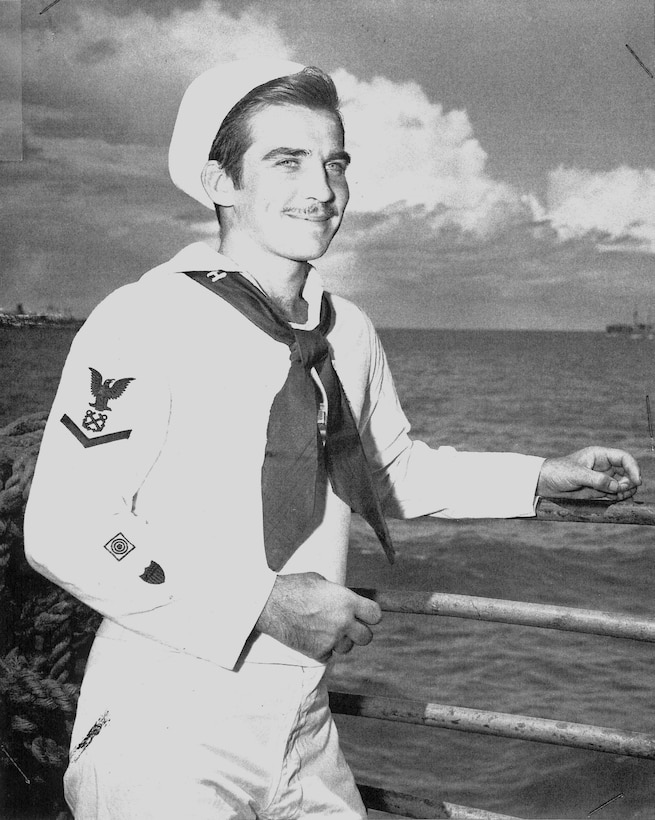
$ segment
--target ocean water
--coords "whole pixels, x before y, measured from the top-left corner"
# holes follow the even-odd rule
[[[641,463],[645,482],[638,497],[651,503],[655,500],[655,454],[651,453],[644,396],[652,394],[655,407],[655,344],[589,333],[382,330],[381,334],[414,435],[432,445],[449,444],[465,450],[506,450],[550,456],[565,453],[594,442],[630,449]],[[645,643],[462,620],[386,613],[371,644],[335,661],[329,676],[334,689],[543,717],[655,734],[655,645]],[[649,527],[573,524],[530,521],[451,522],[428,519],[390,523],[399,556],[393,569],[388,566],[374,538],[358,518],[353,524],[348,583],[353,586],[450,592],[621,612],[644,617],[655,617],[655,530]],[[655,817],[655,762],[614,755],[452,731],[337,716],[344,750],[360,782],[527,818],[577,818],[651,820]],[[0,329],[0,427],[23,413],[49,408],[73,330],[52,328]]]

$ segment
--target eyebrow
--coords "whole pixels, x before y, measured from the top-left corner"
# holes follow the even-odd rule
[[[293,148],[289,147],[278,147],[271,150],[264,155],[263,160],[268,161],[284,156],[289,157],[304,157],[310,155],[311,152],[306,149]],[[341,160],[348,164],[352,161],[349,153],[345,151],[338,151],[328,156],[327,161]]]

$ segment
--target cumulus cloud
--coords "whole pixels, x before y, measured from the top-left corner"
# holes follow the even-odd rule
[[[655,171],[621,168],[603,173],[560,168],[552,172],[544,204],[532,193],[518,190],[489,174],[486,153],[465,110],[446,111],[428,96],[429,88],[380,76],[365,82],[342,68],[333,73],[342,98],[352,164],[348,174],[353,195],[344,227],[326,257],[317,263],[329,286],[354,296],[382,322],[391,312],[399,323],[451,326],[511,326],[527,315],[531,326],[584,323],[579,305],[588,304],[589,317],[606,312],[615,280],[626,281],[622,265],[629,263],[635,295],[649,290],[655,239]],[[165,14],[147,13],[123,1],[118,14],[111,3],[60,3],[56,15],[30,19],[24,33],[24,94],[26,161],[1,168],[8,218],[0,229],[5,297],[35,305],[46,304],[58,289],[61,303],[81,314],[116,284],[131,280],[190,240],[215,237],[214,217],[175,190],[167,178],[166,149],[178,103],[189,80],[215,62],[252,55],[298,56],[270,13],[209,0],[171,9]],[[630,256],[597,252],[606,248],[640,250]],[[7,60],[0,31],[0,67]]]
[[[487,155],[476,139],[466,111],[455,110],[445,113],[441,105],[431,102],[422,87],[414,82],[398,83],[379,76],[368,82],[360,80],[341,68],[334,75],[340,94],[346,127],[347,145],[354,158],[349,174],[352,189],[351,210],[359,212],[390,212],[410,208],[429,215],[432,229],[454,226],[476,235],[485,236],[527,211],[516,191],[509,186],[492,179],[486,172]]]
[[[636,169],[623,166],[603,173],[560,167],[550,173],[547,200],[548,219],[560,238],[566,240],[595,234],[599,240],[598,248],[602,250],[642,251],[655,253],[655,169]]]
[[[101,143],[166,146],[180,97],[189,80],[218,60],[267,55],[290,58],[296,56],[271,15],[252,7],[230,14],[221,3],[206,0],[193,9],[176,9],[166,16],[154,17],[138,9],[118,15],[99,4],[76,4],[64,18],[57,17],[51,27],[29,28],[25,31],[27,125],[36,136],[61,139],[59,146],[63,153],[75,153],[76,143],[64,144],[64,140],[95,140],[103,163],[108,150]],[[352,187],[351,211],[388,214],[409,209],[422,220],[427,215],[430,231],[456,228],[483,238],[527,211],[514,189],[491,178],[485,170],[487,155],[475,138],[466,111],[447,111],[431,101],[418,83],[398,83],[380,76],[367,83],[340,68],[334,75],[344,103],[348,146],[355,159],[349,174]]]

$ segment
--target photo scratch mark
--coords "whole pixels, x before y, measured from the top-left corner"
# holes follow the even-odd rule
[[[590,812],[587,816],[590,817],[594,814],[610,804],[615,801],[624,797],[623,793],[619,793],[619,794],[603,803],[595,809]]]
[[[39,13],[40,15],[44,13],[50,9],[60,1],[58,0],[54,0],[40,12]]]
[[[655,75],[653,73],[645,64],[631,47],[626,43],[626,47],[646,73],[650,76],[651,79],[655,79]],[[654,46],[655,44],[655,0],[653,2],[654,31]]]
[[[8,759],[19,772],[25,781],[25,782],[28,785],[32,784],[30,780],[18,764],[14,759],[9,753],[3,743],[0,747]]]
[[[630,46],[626,43],[626,47],[637,61],[644,70],[651,78],[651,79],[655,79],[655,75],[653,73],[642,61],[639,57]]]

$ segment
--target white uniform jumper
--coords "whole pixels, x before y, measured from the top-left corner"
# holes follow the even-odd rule
[[[362,816],[362,810],[341,757],[321,684],[324,666],[266,636],[249,637],[277,576],[266,564],[262,526],[261,472],[270,407],[289,370],[289,348],[266,335],[225,301],[182,274],[191,270],[237,269],[233,263],[199,242],[101,302],[75,338],[47,426],[26,512],[25,549],[31,565],[104,616],[88,665],[72,741],[71,765],[66,780],[68,798],[83,818],[246,817]],[[532,516],[541,459],[517,454],[472,454],[412,441],[378,337],[367,317],[353,303],[333,296],[335,320],[328,337],[334,364],[348,397],[388,516],[402,518],[430,515],[456,518]],[[284,573],[317,572],[333,582],[344,583],[351,511],[328,487],[324,520],[282,569]],[[302,293],[310,308],[306,330],[317,326],[322,290],[313,270]],[[308,745],[303,730],[310,724],[317,737]]]

